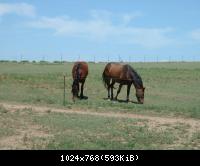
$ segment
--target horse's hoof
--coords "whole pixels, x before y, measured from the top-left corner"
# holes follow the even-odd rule
[[[88,99],[88,97],[86,96],[81,96],[80,99]]]

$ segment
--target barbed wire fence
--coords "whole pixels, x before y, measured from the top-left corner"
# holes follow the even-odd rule
[[[199,62],[200,60],[200,55],[198,56],[178,56],[180,57],[167,56],[161,57],[163,56],[150,56],[152,57],[146,56],[132,56],[124,57],[119,55],[115,56],[111,56],[107,55],[107,59],[105,58],[104,58],[93,56],[93,61],[92,58],[87,58],[92,60],[90,61],[89,59],[88,61],[96,63],[99,62],[119,62],[123,63],[124,62],[128,63],[137,62],[143,63],[154,62],[152,63],[166,62],[170,63],[177,62]],[[81,59],[84,60],[84,59],[85,58]]]
[[[184,55],[178,56],[157,56],[159,55],[152,56],[142,55],[144,56],[139,56],[133,55],[123,56],[119,54],[114,55],[116,56],[106,55],[102,56],[94,55],[83,55],[79,54],[75,57],[68,58],[65,55],[63,60],[67,62],[70,61],[72,62],[77,61],[84,61],[96,63],[101,62],[124,62],[128,63],[137,62],[145,63],[152,62],[156,63],[163,62],[199,62],[200,60],[200,54],[199,56],[195,55],[191,56],[182,56]],[[69,55],[68,57],[70,57]]]
[[[156,63],[163,62],[200,62],[200,54],[189,56],[184,55],[176,56],[168,55],[170,56],[159,56],[157,55],[153,56],[149,56],[145,55],[141,56],[133,55],[123,56],[119,54],[114,55],[116,56],[108,55],[99,56],[97,55],[86,55],[78,54],[75,56],[71,56],[66,53],[59,53],[56,55],[54,56],[53,54],[51,57],[46,54],[42,54],[39,56],[35,56],[35,59],[34,57],[24,53],[21,53],[17,55],[19,56],[15,56],[15,58],[10,60],[11,59],[4,58],[0,59],[0,61],[6,61],[29,62],[36,61],[41,62],[39,61],[56,62],[61,62],[59,63],[67,62],[84,61],[96,63],[101,62],[124,62],[129,63],[136,62],[145,63],[152,62]]]

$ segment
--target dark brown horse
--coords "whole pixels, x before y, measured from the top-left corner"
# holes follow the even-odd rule
[[[139,74],[129,65],[127,64],[123,65],[119,63],[108,63],[105,67],[102,76],[104,84],[108,91],[108,98],[110,98],[110,89],[111,91],[111,100],[113,100],[113,89],[114,85],[116,82],[120,84],[116,94],[115,99],[117,100],[118,95],[120,92],[123,85],[127,85],[127,103],[129,100],[129,96],[131,85],[133,84],[136,90],[136,96],[139,103],[142,104],[144,103],[144,94],[145,88],[143,87],[143,83],[141,78]]]
[[[85,81],[88,74],[88,64],[85,62],[75,62],[72,70],[73,83],[72,86],[72,91],[71,91],[73,95],[73,101],[75,101],[75,97],[79,97],[79,82],[81,85],[81,89],[80,98],[82,99],[84,98],[83,91]]]

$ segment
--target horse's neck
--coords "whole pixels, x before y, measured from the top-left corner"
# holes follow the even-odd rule
[[[137,89],[141,89],[143,87],[137,83],[134,81],[133,80],[133,84],[136,90]]]
[[[138,78],[135,74],[134,72],[132,75],[133,82],[135,89],[138,89],[143,88],[142,80],[138,80],[141,78]]]

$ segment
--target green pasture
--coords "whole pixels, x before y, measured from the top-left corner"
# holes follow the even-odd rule
[[[190,117],[200,119],[200,62],[158,63],[130,63],[133,68],[141,75],[145,88],[145,102],[143,105],[113,101],[104,100],[107,96],[107,92],[103,85],[101,75],[106,63],[89,63],[89,74],[85,84],[84,93],[88,98],[88,100],[77,100],[74,104],[71,99],[71,83],[72,85],[71,71],[73,63],[65,63],[61,64],[57,63],[42,64],[38,63],[6,63],[0,63],[0,101],[25,103],[39,105],[46,105],[56,107],[76,108],[85,109],[90,109],[94,111],[115,111],[144,114],[155,114],[161,116],[177,116]],[[66,106],[63,106],[63,75],[66,74]],[[123,101],[126,97],[126,88],[124,85],[118,98]],[[130,99],[136,101],[134,85],[132,86],[130,94]],[[118,84],[114,85],[117,89]],[[116,94],[116,88],[114,92]]]
[[[138,104],[106,100],[107,92],[103,85],[101,76],[106,63],[89,63],[89,74],[85,85],[84,94],[88,96],[88,100],[77,100],[73,103],[71,97],[71,86],[72,82],[71,71],[73,63],[15,63],[8,62],[4,63],[0,63],[0,103],[22,104],[38,106],[46,106],[48,109],[41,112],[35,112],[30,108],[13,111],[0,105],[0,149],[200,149],[200,131],[196,128],[199,126],[192,126],[186,123],[159,123],[147,119],[127,118],[107,116],[86,115],[61,113],[50,111],[56,108],[62,109],[98,112],[103,112],[112,114],[119,113],[140,114],[151,117],[151,116],[181,118],[192,118],[198,121],[200,117],[200,62],[164,63],[131,63],[131,65],[141,76],[146,88],[145,95],[145,102],[142,106]],[[63,105],[63,76],[66,75],[66,106]],[[126,99],[126,87],[123,87],[119,97],[120,101]],[[130,97],[131,100],[136,101],[134,86],[132,87]],[[119,87],[116,83],[115,88]]]

